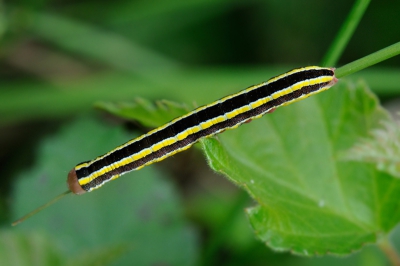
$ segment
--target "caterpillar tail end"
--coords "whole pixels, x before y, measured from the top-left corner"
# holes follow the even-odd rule
[[[333,78],[329,85],[329,86],[333,86],[334,85],[338,82],[338,78],[335,76],[335,72],[336,68],[332,68],[334,67],[330,68],[333,73]]]
[[[87,191],[83,189],[79,183],[78,180],[75,169],[74,167],[68,174],[67,182],[69,190],[75,194],[79,195],[84,193]]]

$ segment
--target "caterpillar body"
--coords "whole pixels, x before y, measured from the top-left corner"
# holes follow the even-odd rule
[[[162,160],[176,153],[187,149],[199,140],[219,133],[227,129],[233,129],[246,122],[259,117],[281,106],[287,105],[325,90],[336,84],[335,69],[315,66],[310,66],[292,70],[260,84],[252,86],[237,93],[225,97],[212,103],[198,108],[191,112],[176,119],[137,138],[133,139],[109,152],[92,160],[78,164],[69,172],[67,182],[70,191],[76,194],[80,194],[94,190],[126,173],[135,170],[139,170],[145,166]]]

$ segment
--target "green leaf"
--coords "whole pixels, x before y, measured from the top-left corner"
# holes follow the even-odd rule
[[[347,151],[343,153],[343,159],[363,162],[372,163],[380,170],[388,173],[396,177],[400,177],[400,129],[399,124],[393,121],[384,123],[381,128],[372,130],[370,137],[362,139]]]
[[[379,120],[388,121],[388,116],[379,105],[376,99],[369,91],[363,83],[355,85],[349,84],[341,84],[322,94],[278,110],[257,121],[220,135],[217,139],[207,139],[202,142],[208,162],[213,169],[227,176],[231,181],[245,189],[259,204],[246,211],[257,236],[274,250],[290,250],[295,253],[306,255],[325,254],[325,253],[348,254],[365,244],[375,242],[378,234],[392,229],[400,219],[398,196],[400,192],[400,181],[366,164],[361,163],[337,161],[338,153],[348,148],[361,137],[365,137],[370,130],[379,126]]]
[[[115,115],[124,118],[132,120],[138,120],[142,124],[147,127],[154,128],[166,123],[177,117],[178,117],[188,112],[188,109],[186,105],[177,103],[171,101],[163,100],[157,101],[153,103],[143,98],[137,98],[132,102],[120,102],[116,103],[104,102],[99,102],[95,104],[96,107]]]
[[[109,183],[100,189],[80,196],[71,195],[61,200],[54,205],[19,225],[14,229],[28,231],[43,231],[57,239],[57,243],[69,257],[75,257],[86,252],[108,247],[123,245],[129,248],[127,252],[118,257],[114,265],[132,265],[176,264],[193,265],[197,254],[196,237],[193,231],[184,220],[176,192],[168,181],[161,178],[158,172],[151,166],[126,175],[119,179]],[[65,190],[65,184],[68,171],[78,163],[92,158],[108,151],[130,139],[121,129],[104,126],[90,119],[86,118],[77,121],[66,127],[56,136],[46,139],[42,144],[38,152],[36,166],[22,174],[15,187],[13,203],[14,218],[19,217],[46,202],[59,193]]]
[[[243,126],[236,131],[223,134],[220,142],[215,139],[203,140],[203,147],[212,168],[226,175],[233,182],[246,189],[260,205],[247,210],[251,222],[258,236],[276,250],[291,250],[296,253],[308,255],[328,253],[347,254],[367,243],[375,242],[379,233],[389,231],[397,222],[400,216],[397,201],[394,197],[399,190],[400,184],[390,176],[380,172],[365,164],[338,161],[341,152],[349,148],[360,138],[366,136],[368,131],[379,126],[381,120],[388,121],[388,117],[377,101],[364,84],[360,83],[354,88],[353,84],[339,86],[313,99],[282,109],[250,125]],[[139,107],[135,105],[133,109],[128,106],[113,111],[114,104],[108,110],[123,117],[127,112],[143,123],[152,124],[147,118],[154,121],[152,126],[159,126],[162,121],[153,115],[165,111],[145,103]],[[387,215],[394,212],[393,216]]]
[[[63,260],[63,257],[59,249],[55,247],[54,243],[42,234],[36,233],[23,234],[16,232],[6,231],[0,231],[0,264],[10,266],[41,266],[60,265]]]

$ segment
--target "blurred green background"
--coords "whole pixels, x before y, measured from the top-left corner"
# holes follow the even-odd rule
[[[118,265],[165,265],[320,265],[387,265],[384,256],[375,247],[368,247],[346,259],[331,257],[313,259],[272,252],[254,237],[242,210],[253,203],[247,195],[208,169],[199,151],[193,149],[161,163],[150,170],[153,181],[138,181],[143,201],[170,201],[173,206],[157,205],[156,210],[168,212],[175,222],[168,222],[168,230],[161,226],[148,227],[139,237],[135,232],[127,239],[122,236],[110,244],[98,235],[110,226],[101,226],[86,237],[88,250],[80,246],[76,255],[66,256],[72,249],[75,234],[86,234],[75,228],[66,230],[58,236],[55,232],[64,231],[62,226],[48,230],[40,224],[40,218],[32,218],[19,228],[10,228],[9,223],[18,216],[45,202],[32,200],[39,194],[48,192],[48,199],[63,191],[66,173],[76,164],[105,152],[129,138],[147,130],[136,123],[127,123],[95,110],[92,105],[98,101],[129,102],[140,96],[152,100],[167,99],[185,103],[192,107],[208,103],[220,97],[260,82],[294,67],[319,64],[352,6],[353,1],[293,1],[262,0],[239,1],[234,0],[106,1],[43,0],[37,1],[0,1],[0,158],[1,162],[0,219],[2,226],[0,261],[14,256],[35,257],[39,250],[52,259],[42,265],[65,265],[69,264],[100,265],[110,263]],[[340,66],[399,41],[400,31],[400,2],[385,0],[372,2],[339,62]],[[399,56],[348,78],[354,79],[363,78],[384,102],[396,107],[395,99],[399,92]],[[54,181],[43,181],[39,188],[22,182],[29,177],[39,179],[46,165],[50,165],[52,154],[64,154],[67,164],[52,172]],[[131,253],[118,245],[140,238],[148,248],[136,253],[137,260],[120,260],[120,254]],[[73,206],[80,207],[83,196],[54,206],[39,215],[47,219],[46,213],[59,212],[62,217]],[[116,202],[107,209],[93,198],[88,208],[114,216],[125,208]],[[83,149],[67,155],[66,150],[74,147]],[[157,199],[158,189],[165,191],[165,198]],[[143,224],[133,223],[125,228],[136,227],[140,231]],[[90,145],[83,140],[97,136]],[[47,253],[55,247],[55,259]],[[158,234],[153,243],[144,241]],[[178,237],[176,241],[171,241],[171,235]],[[47,182],[53,182],[55,186],[46,186]],[[178,228],[171,231],[171,223]],[[96,197],[107,197],[105,192]],[[122,188],[114,187],[118,194]],[[97,256],[100,261],[90,261]],[[87,252],[87,257],[78,254]],[[135,191],[124,191],[129,195]]]

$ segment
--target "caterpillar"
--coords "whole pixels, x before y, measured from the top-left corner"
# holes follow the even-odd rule
[[[201,139],[215,135],[227,129],[233,129],[243,124],[273,111],[278,107],[287,105],[328,89],[336,84],[338,80],[335,76],[335,69],[315,66],[310,66],[292,70],[286,73],[272,78],[265,82],[253,86],[196,109],[195,110],[128,142],[93,160],[80,163],[68,172],[67,182],[69,190],[61,194],[51,201],[11,224],[16,225],[35,214],[69,193],[80,194],[92,191],[128,172],[141,169],[145,166],[162,160],[179,152],[189,148]]]
[[[333,68],[327,68],[311,66],[293,70],[257,85],[252,86],[235,94],[230,95],[204,106],[200,107],[189,113],[175,119],[168,123],[126,143],[103,155],[91,161],[81,163],[75,166],[68,174],[68,187],[74,194],[80,194],[94,190],[128,172],[141,169],[145,166],[162,160],[188,148],[201,139],[217,134],[227,129],[233,129],[246,122],[259,117],[280,107],[297,101],[330,88],[337,82]]]

